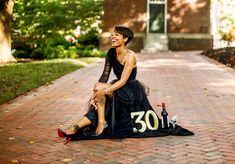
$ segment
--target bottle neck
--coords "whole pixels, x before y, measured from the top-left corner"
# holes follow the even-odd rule
[[[165,108],[163,108],[161,113],[164,114],[168,114]]]

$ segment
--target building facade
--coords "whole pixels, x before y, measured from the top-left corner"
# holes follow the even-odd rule
[[[213,39],[210,28],[210,0],[117,0],[104,0],[103,32],[100,37],[100,49],[107,50],[110,46],[110,37],[112,29],[116,25],[123,25],[131,28],[135,34],[134,40],[130,43],[129,48],[137,52],[152,52],[168,50],[176,51],[179,50],[199,50],[211,48],[213,47]]]

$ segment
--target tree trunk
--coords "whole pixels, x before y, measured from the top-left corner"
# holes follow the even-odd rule
[[[13,10],[14,2],[13,0],[9,0],[8,2],[5,6],[1,6],[0,9],[0,64],[3,63],[16,62],[16,59],[12,56],[11,51],[11,38],[10,34],[11,30],[11,25]]]

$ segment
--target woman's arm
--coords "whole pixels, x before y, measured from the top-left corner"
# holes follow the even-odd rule
[[[109,52],[108,51],[106,58],[105,57],[105,62],[102,74],[98,81],[99,82],[103,83],[107,83],[107,81],[108,81],[111,70],[111,66],[108,56]],[[91,104],[97,108],[97,107],[94,101],[94,97],[96,93],[101,89],[97,88],[97,84],[96,82],[93,88],[93,94]],[[105,88],[104,86],[103,88]]]
[[[100,82],[107,83],[111,70],[111,64],[110,64],[108,56],[107,56],[105,60],[105,64],[104,67],[103,72],[99,80],[97,81]]]
[[[111,92],[115,91],[125,85],[132,71],[136,64],[136,60],[135,55],[134,53],[130,53],[128,56],[128,58],[126,60],[122,74],[120,80],[119,80],[113,84],[109,87],[103,90],[101,90],[95,93],[93,97],[93,99],[95,103],[99,101],[100,97],[105,95],[106,94],[113,93]]]
[[[131,53],[129,54],[124,66],[123,72],[122,72],[120,80],[119,80],[110,86],[111,87],[106,88],[106,92],[110,93],[117,90],[126,84],[127,80],[128,80],[131,73],[136,64],[136,60],[135,55],[134,53]]]

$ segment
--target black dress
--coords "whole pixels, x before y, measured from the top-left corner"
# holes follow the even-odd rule
[[[93,106],[89,104],[89,110],[85,115],[92,123],[92,124],[79,130],[77,134],[73,136],[73,140],[87,139],[108,138],[115,138],[138,137],[151,137],[155,136],[178,135],[193,135],[192,132],[177,125],[173,128],[172,124],[167,128],[162,128],[161,121],[153,109],[148,100],[146,94],[145,89],[137,79],[136,81],[137,67],[134,67],[125,85],[114,92],[112,98],[106,97],[105,112],[105,117],[108,126],[104,130],[102,134],[98,136],[95,136],[95,130],[97,126],[97,112]],[[106,57],[104,70],[101,77],[100,76],[99,82],[107,82],[112,68],[117,78],[110,83],[114,83],[121,78],[121,76],[124,66],[117,61],[116,56],[116,48],[111,48],[108,52]]]

